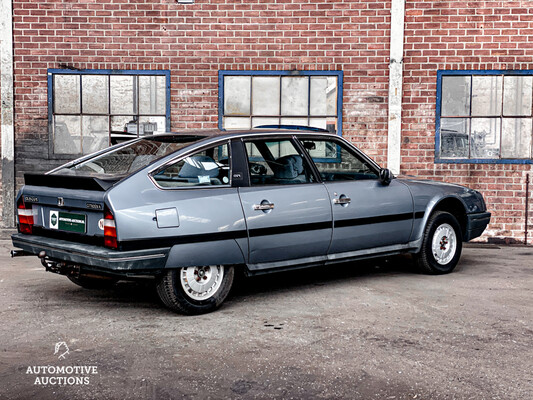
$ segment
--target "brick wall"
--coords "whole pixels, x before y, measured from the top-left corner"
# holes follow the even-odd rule
[[[364,145],[370,154],[384,162],[386,149],[387,64],[390,16],[389,3],[381,0],[343,1],[318,0],[314,1],[228,1],[199,0],[193,5],[177,4],[175,0],[125,0],[87,1],[54,1],[38,2],[14,1],[14,23],[17,175],[20,183],[24,172],[48,169],[59,163],[47,154],[48,129],[47,125],[46,68],[143,69],[171,69],[171,126],[173,130],[184,128],[214,128],[217,124],[218,69],[318,70],[341,69],[345,72],[344,95],[346,136]]]
[[[533,165],[499,164],[434,164],[435,129],[436,77],[438,69],[449,70],[533,69],[533,8],[525,6],[532,2],[518,1],[425,1],[407,1],[406,6],[402,140],[402,173],[417,175],[427,178],[463,184],[481,191],[493,216],[492,222],[482,238],[512,238],[523,241],[525,222],[525,189],[526,173],[533,180]],[[533,218],[529,218],[529,231],[533,230]],[[530,205],[533,200],[530,190]],[[529,242],[533,243],[531,233]]]
[[[324,70],[339,69],[344,71],[344,135],[382,164],[386,164],[388,62],[390,34],[390,0],[245,0],[198,0],[192,5],[177,4],[175,0],[90,0],[33,2],[13,0],[14,20],[16,169],[19,186],[24,172],[45,171],[62,162],[48,155],[46,68],[141,69],[171,69],[171,128],[212,128],[217,126],[218,69],[245,70]],[[406,29],[404,70],[402,173],[466,184],[484,192],[489,206],[495,217],[485,236],[522,238],[524,223],[524,179],[531,166],[503,165],[460,165],[434,164],[436,69],[518,69],[533,68],[530,61],[533,14],[519,1],[490,2],[408,1],[406,5]]]

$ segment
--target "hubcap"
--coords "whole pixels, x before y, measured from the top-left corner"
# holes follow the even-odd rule
[[[441,265],[446,265],[452,260],[455,255],[457,247],[457,239],[455,231],[449,224],[442,224],[437,227],[433,236],[432,245],[432,253],[436,261]]]
[[[210,298],[216,294],[222,283],[224,272],[224,266],[204,266],[202,267],[183,267],[180,272],[180,280],[182,287],[187,295],[194,300],[205,300]]]

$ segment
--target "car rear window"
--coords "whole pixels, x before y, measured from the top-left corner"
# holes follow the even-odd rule
[[[125,176],[143,168],[148,165],[161,158],[185,147],[192,143],[205,138],[204,136],[167,135],[153,138],[136,140],[93,157],[76,164],[59,169],[53,174],[66,175],[108,177]]]

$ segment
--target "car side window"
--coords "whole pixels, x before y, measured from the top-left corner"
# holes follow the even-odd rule
[[[171,165],[164,168],[152,176],[159,186],[166,188],[191,187],[200,186],[213,186],[230,185],[229,175],[229,148],[228,144],[224,144],[206,149],[182,159]]]
[[[374,167],[342,143],[331,140],[302,139],[301,142],[313,160],[320,174],[323,181],[338,181],[355,180],[378,179],[378,173]]]
[[[245,143],[248,159],[251,185],[281,185],[310,183],[316,180],[306,160],[299,152],[294,145],[291,140],[254,140]]]

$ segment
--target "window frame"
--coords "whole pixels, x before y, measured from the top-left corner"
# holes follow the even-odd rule
[[[243,70],[218,70],[218,128],[222,131],[226,131],[223,126],[224,110],[224,77],[229,76],[277,76],[281,77],[288,76],[302,77],[321,76],[332,76],[337,77],[337,102],[336,106],[337,122],[337,135],[342,137],[342,129],[343,121],[342,117],[343,97],[343,71],[339,70],[326,70],[322,71],[318,70],[306,71],[297,71],[277,70],[265,71]],[[309,115],[310,101],[308,100],[308,113],[307,118],[314,117]],[[308,90],[308,99],[312,93]],[[251,130],[258,129],[252,127]],[[251,113],[250,118],[254,116]]]
[[[533,76],[533,70],[438,70],[437,75],[435,127],[435,163],[462,164],[533,164],[533,158],[443,158],[440,153],[441,139],[440,133],[442,104],[442,89],[443,77],[448,76],[529,76]],[[533,114],[523,118],[529,118],[533,120]],[[501,138],[502,132],[500,132],[500,148],[501,146]],[[471,115],[464,118],[472,119]],[[499,118],[504,118],[501,114]],[[472,95],[470,94],[470,102]],[[472,87],[469,89],[472,91]]]
[[[313,167],[321,182],[325,184],[332,183],[365,181],[372,180],[379,180],[380,167],[371,159],[357,149],[347,143],[344,140],[340,140],[335,137],[327,138],[298,137],[297,139],[300,146],[305,152],[306,155]],[[330,163],[328,162],[338,163],[342,163],[341,149],[343,149],[362,163],[368,165],[372,171],[376,174],[376,178],[366,179],[342,180],[337,180],[329,181],[322,179],[322,174],[316,163]],[[302,142],[306,140],[324,141],[330,141],[336,145],[338,155],[335,159],[313,158]]]
[[[170,159],[159,166],[150,170],[148,173],[149,178],[157,189],[165,191],[186,190],[203,190],[210,189],[233,188],[233,178],[232,174],[233,168],[233,150],[231,144],[231,140],[228,138],[221,139],[223,140],[208,143],[192,149]],[[228,174],[229,182],[226,184],[219,185],[199,186],[166,187],[159,185],[155,177],[158,173],[195,154],[209,149],[219,147],[224,145],[228,146],[228,151],[229,167]]]
[[[243,137],[242,143],[243,155],[248,173],[249,179],[248,187],[285,187],[299,185],[322,184],[321,176],[317,172],[316,166],[308,156],[308,154],[302,146],[297,136],[290,135],[285,137],[281,136],[264,137],[266,136],[250,137]],[[283,184],[252,184],[252,178],[250,172],[250,162],[252,158],[248,153],[246,146],[247,143],[252,143],[255,141],[282,141],[284,140],[288,141],[293,145],[294,149],[298,152],[304,163],[304,169],[306,163],[309,170],[309,172],[315,180],[311,182],[299,182]]]
[[[54,75],[105,75],[109,76],[114,75],[123,75],[148,76],[152,75],[159,76],[165,76],[165,102],[165,131],[170,132],[170,101],[171,97],[170,88],[171,83],[170,76],[170,70],[126,70],[104,69],[61,69],[49,68],[47,71],[47,95],[48,117],[48,130],[49,144],[48,149],[49,155],[56,159],[71,159],[74,157],[84,157],[89,154],[75,153],[70,154],[62,153],[54,153],[54,131],[53,127],[54,121],[54,90]],[[60,115],[83,115],[81,108],[79,114],[57,114]],[[111,116],[110,109],[106,115]],[[140,115],[137,111],[136,115]],[[122,115],[120,114],[112,114],[115,115]]]

